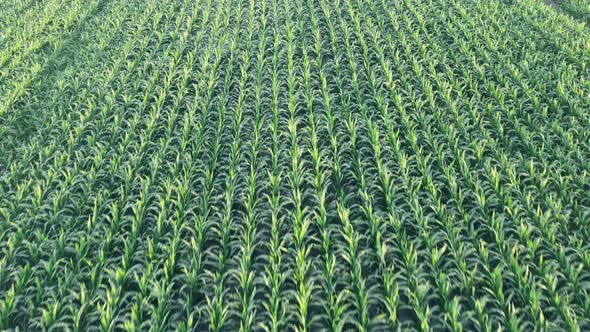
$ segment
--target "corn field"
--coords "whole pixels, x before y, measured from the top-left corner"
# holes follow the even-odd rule
[[[585,20],[587,25],[590,24],[590,1],[586,0],[560,0],[560,2],[554,3],[564,11],[575,18]]]
[[[502,0],[8,0],[0,2],[0,330],[64,331],[590,331],[590,38],[588,1]]]

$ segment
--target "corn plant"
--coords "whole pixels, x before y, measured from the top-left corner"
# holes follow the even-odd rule
[[[576,0],[459,1],[455,0],[245,0],[151,1],[8,0],[0,3],[0,330],[304,331],[393,330],[506,331],[590,330],[590,66],[587,2]]]

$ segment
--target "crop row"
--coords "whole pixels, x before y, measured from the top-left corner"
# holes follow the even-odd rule
[[[0,328],[95,330],[368,330],[582,330],[590,328],[590,132],[590,39],[585,25],[535,0],[494,1],[424,0],[239,0],[51,1],[41,4],[31,1],[12,1],[2,15],[0,59]],[[42,11],[42,19],[26,19]]]

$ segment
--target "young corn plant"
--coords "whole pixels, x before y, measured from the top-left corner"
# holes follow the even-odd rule
[[[465,2],[453,0],[261,0],[140,1],[16,0],[0,2],[0,330],[134,331],[425,330],[558,330],[581,331],[590,329],[590,258],[588,222],[590,218],[590,114],[590,38],[587,33],[587,6],[577,0],[556,1],[551,7],[540,0]]]

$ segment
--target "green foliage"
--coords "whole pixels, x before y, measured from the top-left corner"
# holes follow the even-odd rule
[[[590,38],[585,24],[536,0],[492,1],[427,0],[156,0],[144,1],[13,0],[0,2],[0,330],[144,331],[252,331],[391,330],[508,331],[590,330]],[[584,2],[570,1],[571,6],[583,8]]]

